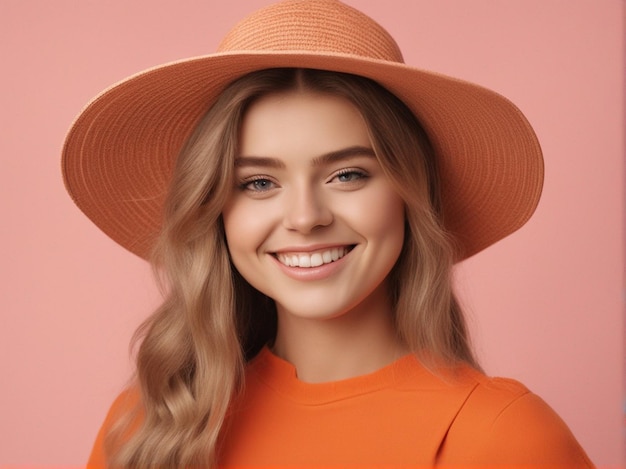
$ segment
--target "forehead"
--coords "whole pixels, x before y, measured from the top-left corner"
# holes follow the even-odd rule
[[[365,121],[356,106],[344,98],[330,94],[299,90],[267,95],[256,100],[247,110],[242,123],[240,138],[240,155],[251,156],[268,156],[279,157],[283,155],[295,154],[311,157],[356,145],[370,147],[370,137]]]

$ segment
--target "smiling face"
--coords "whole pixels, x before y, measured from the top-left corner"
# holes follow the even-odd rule
[[[252,286],[275,301],[280,321],[285,315],[310,319],[329,319],[364,309],[377,309],[382,314],[391,314],[385,280],[399,256],[404,240],[404,203],[386,178],[373,152],[365,123],[357,108],[343,98],[305,91],[293,91],[265,96],[252,104],[242,121],[240,151],[235,164],[235,186],[223,213],[225,232],[232,261],[239,272]]]

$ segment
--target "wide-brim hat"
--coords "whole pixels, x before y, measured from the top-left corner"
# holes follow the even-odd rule
[[[227,85],[245,74],[262,69],[285,67],[320,69],[355,74],[374,80],[396,95],[412,110],[428,134],[439,162],[445,227],[456,239],[461,250],[459,260],[474,254],[520,228],[533,213],[539,200],[543,182],[543,163],[541,150],[533,129],[518,108],[503,96],[475,84],[405,65],[397,44],[383,28],[366,15],[336,0],[288,0],[257,11],[236,25],[222,42],[216,53],[166,64],[138,73],[108,88],[89,103],[76,119],[67,136],[63,150],[62,169],[67,190],[79,208],[112,239],[140,257],[148,258],[161,225],[162,209],[176,158],[195,126]]]

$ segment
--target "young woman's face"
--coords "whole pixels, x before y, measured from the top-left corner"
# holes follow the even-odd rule
[[[336,317],[365,305],[372,306],[371,298],[387,298],[380,290],[386,288],[385,280],[400,254],[404,237],[404,204],[385,176],[373,152],[364,120],[357,109],[345,99],[325,94],[298,91],[266,96],[255,102],[247,112],[242,124],[240,153],[237,158],[235,187],[223,213],[226,236],[232,261],[242,276],[256,289],[275,300],[279,314],[289,314],[310,319],[326,319]]]

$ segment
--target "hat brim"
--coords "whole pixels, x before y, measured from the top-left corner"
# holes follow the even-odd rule
[[[397,63],[342,54],[270,51],[262,52],[220,53],[178,61],[141,72],[107,89],[88,104],[72,125],[65,142],[62,163],[64,180],[68,191],[79,208],[110,237],[125,248],[143,258],[148,258],[162,221],[162,208],[176,157],[197,123],[228,84],[247,73],[263,69],[285,67],[321,69],[355,74],[375,80],[402,100],[422,123],[432,142],[439,161],[446,229],[457,239],[460,249],[459,260],[469,257],[520,228],[534,212],[540,197],[543,181],[543,161],[540,147],[532,127],[517,107],[501,95],[475,84]]]

